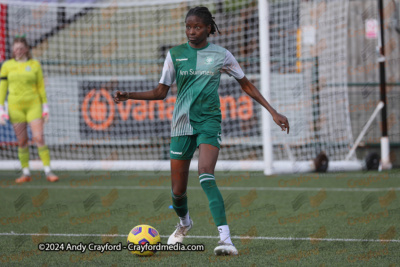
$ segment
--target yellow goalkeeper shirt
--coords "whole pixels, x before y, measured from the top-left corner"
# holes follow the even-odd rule
[[[47,99],[45,90],[44,81],[41,65],[40,65],[39,61],[32,59],[22,62],[16,61],[14,58],[3,63],[0,74],[1,79],[0,88],[0,105],[4,105],[4,104],[8,89],[9,93],[8,98],[9,109],[37,104],[42,104],[47,103]]]

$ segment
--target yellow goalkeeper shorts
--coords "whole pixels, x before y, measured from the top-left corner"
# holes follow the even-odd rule
[[[12,103],[9,99],[8,107],[8,111],[10,119],[11,124],[18,123],[28,123],[36,119],[38,119],[42,118],[42,106],[40,102],[41,101],[34,100],[22,101],[18,101],[18,103]]]

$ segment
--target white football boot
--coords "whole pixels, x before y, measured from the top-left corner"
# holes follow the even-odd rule
[[[170,236],[168,240],[167,244],[171,244],[182,243],[182,242],[184,238],[187,234],[190,229],[192,228],[193,224],[193,222],[191,218],[190,220],[190,224],[187,226],[183,226],[179,223],[177,224],[176,229]]]
[[[214,250],[215,255],[219,256],[234,255],[238,255],[238,251],[234,245],[229,243],[226,243],[222,240],[218,242],[218,245]]]

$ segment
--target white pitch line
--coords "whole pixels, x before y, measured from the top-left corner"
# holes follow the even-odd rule
[[[391,190],[400,191],[400,187],[393,188],[321,188],[299,187],[229,187],[219,186],[218,188],[223,191],[223,190],[230,191],[246,191],[250,190],[265,191],[320,191],[323,189],[326,191],[337,192],[385,192]],[[85,190],[89,189],[108,190],[112,189],[125,190],[169,190],[172,188],[169,186],[78,186],[46,185],[20,185],[16,186],[6,186],[0,187],[0,189],[44,189],[80,189]],[[195,190],[203,190],[202,187],[188,186],[188,189]]]
[[[231,236],[231,239],[238,239],[261,240],[267,240],[290,241],[295,241],[299,240],[310,241],[316,241],[339,242],[383,242],[381,243],[387,242],[400,243],[400,240],[392,239],[359,239],[337,238],[317,238],[303,237],[305,238],[297,237],[272,237],[238,236]],[[12,232],[10,233],[0,233],[0,236],[51,236],[74,237],[125,237],[128,235],[112,234],[76,234],[54,233],[16,233]],[[190,236],[190,235],[186,238],[205,239],[219,239],[219,236]],[[169,237],[169,235],[161,235],[161,237],[165,238]]]

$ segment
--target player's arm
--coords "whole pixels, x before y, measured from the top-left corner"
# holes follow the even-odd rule
[[[287,117],[277,112],[268,102],[261,94],[257,88],[248,80],[246,76],[242,78],[237,80],[239,83],[243,91],[244,91],[251,97],[255,100],[265,108],[267,109],[272,116],[274,121],[277,125],[281,127],[282,131],[287,131],[288,134],[289,132],[289,123]]]
[[[118,104],[121,101],[125,101],[129,99],[144,100],[162,100],[166,97],[170,87],[173,82],[174,82],[176,73],[174,67],[170,53],[169,51],[165,60],[162,72],[162,76],[157,87],[153,90],[142,92],[123,92],[117,91],[113,101]]]
[[[117,91],[115,96],[114,98],[114,102],[118,104],[119,102],[124,101],[131,99],[142,100],[162,100],[166,97],[169,90],[170,86],[160,83],[159,83],[157,87],[154,89],[149,91],[141,92],[125,92]]]
[[[1,80],[0,81],[0,105],[3,106],[5,102],[6,94],[7,96],[8,84],[8,79],[7,81],[8,72],[6,64],[4,63],[1,68],[0,75]]]
[[[45,83],[41,66],[39,62],[37,62],[38,66],[37,77],[37,88],[41,99],[42,105],[42,117],[46,123],[49,119],[49,110],[46,92],[45,89]]]
[[[269,111],[272,116],[275,123],[284,131],[286,130],[289,134],[289,123],[287,118],[283,115],[277,112],[267,101],[261,94],[257,88],[246,78],[240,66],[237,61],[232,54],[227,50],[226,53],[223,65],[221,72],[225,72],[229,75],[234,77],[239,83],[243,91],[244,91],[255,100]]]
[[[5,125],[7,120],[9,119],[8,115],[5,110],[4,106],[5,100],[7,94],[8,86],[8,82],[7,77],[8,73],[7,69],[6,64],[3,64],[3,65],[0,72],[0,79],[1,77],[0,84],[0,125]]]

